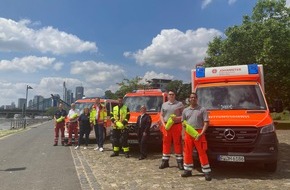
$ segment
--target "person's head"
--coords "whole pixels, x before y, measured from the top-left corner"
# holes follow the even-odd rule
[[[71,109],[73,109],[74,111],[75,107],[75,103],[72,103],[71,105]]]
[[[118,97],[118,105],[121,106],[123,105],[123,97]]]
[[[189,101],[190,105],[194,106],[197,105],[198,96],[197,95],[195,92],[192,92],[189,97]]]
[[[142,114],[146,113],[146,109],[147,110],[145,105],[141,105],[140,110],[140,111]]]
[[[173,90],[169,90],[168,93],[168,100],[171,102],[175,100],[175,96],[176,96],[175,92]]]
[[[83,111],[84,111],[84,114],[88,114],[89,112],[89,108],[87,107],[85,107]]]
[[[100,104],[100,98],[98,97],[96,98],[95,99],[95,104]]]
[[[59,110],[62,110],[63,108],[63,104],[61,103],[60,102],[58,106]]]

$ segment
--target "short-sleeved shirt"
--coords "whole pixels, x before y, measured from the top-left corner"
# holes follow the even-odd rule
[[[171,114],[175,114],[177,116],[181,116],[182,112],[182,111],[184,107],[183,103],[175,100],[173,103],[172,103],[168,101],[162,104],[161,111],[162,111],[162,115],[164,119],[164,120],[166,123],[169,118]]]
[[[63,110],[58,110],[56,111],[54,116],[55,116],[56,119],[60,118],[61,116],[66,117],[67,115],[67,114],[66,110],[62,109]]]
[[[194,126],[195,129],[202,129],[204,124],[204,122],[209,121],[207,110],[205,108],[198,105],[194,108],[190,107],[190,106],[184,109],[182,113],[182,121],[186,120],[189,125]]]
[[[80,122],[79,124],[81,129],[88,130],[90,130],[90,114],[87,114],[87,115],[83,113],[83,114],[80,115],[78,119],[79,123]]]
[[[75,111],[76,110],[70,109],[67,116],[70,118],[75,114],[79,114]],[[77,121],[77,117],[76,119],[70,120],[70,122],[76,122]]]

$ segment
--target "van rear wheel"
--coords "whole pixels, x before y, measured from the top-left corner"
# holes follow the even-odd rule
[[[275,172],[277,168],[277,161],[276,161],[269,163],[265,163],[264,166],[265,170],[269,172]]]

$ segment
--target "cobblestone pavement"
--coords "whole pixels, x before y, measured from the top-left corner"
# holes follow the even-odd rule
[[[192,177],[184,178],[179,177],[182,171],[179,171],[174,156],[170,160],[170,167],[162,170],[158,168],[161,161],[161,152],[156,150],[151,150],[146,160],[138,161],[138,150],[136,149],[131,151],[131,158],[126,158],[122,153],[120,156],[111,158],[110,155],[112,152],[112,145],[108,142],[104,145],[105,152],[93,151],[94,146],[92,143],[87,150],[81,149],[75,150],[71,146],[71,151],[74,159],[76,168],[80,179],[81,185],[83,190],[93,189],[108,190],[122,189],[127,190],[138,190],[159,189],[157,190],[178,189],[188,190],[195,189],[249,189],[253,190],[260,189],[279,189],[283,190],[290,189],[290,130],[277,130],[279,142],[279,159],[277,171],[273,173],[266,172],[260,165],[242,165],[224,164],[212,165],[212,174],[213,180],[209,182],[205,180],[202,173],[194,169]]]

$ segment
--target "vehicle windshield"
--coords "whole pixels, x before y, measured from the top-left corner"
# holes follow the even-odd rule
[[[158,112],[162,109],[161,108],[163,101],[163,97],[161,96],[137,96],[133,97],[124,97],[124,104],[131,110],[129,111],[135,112],[139,112],[140,110],[141,105],[145,105],[147,109],[147,112]]]
[[[76,102],[75,104],[76,108],[75,109],[77,113],[82,114],[83,113],[83,109],[87,107],[87,108],[91,109],[91,107],[92,107],[94,103],[92,102]]]
[[[266,110],[266,104],[259,86],[257,85],[230,85],[228,86],[221,86],[203,87],[197,89],[198,99],[198,104],[210,110],[221,110],[219,109],[228,110],[239,110],[243,109],[248,110]]]

